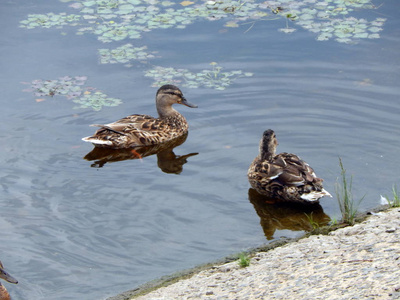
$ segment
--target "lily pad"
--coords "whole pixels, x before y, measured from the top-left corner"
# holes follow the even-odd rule
[[[107,95],[100,91],[96,91],[94,92],[89,92],[78,98],[73,99],[73,102],[79,104],[79,105],[73,108],[77,109],[86,108],[91,108],[96,111],[102,110],[103,106],[117,106],[123,102],[120,99],[108,97]]]
[[[364,30],[354,28],[361,23],[365,23],[364,20],[348,16],[355,10],[376,8],[370,0],[327,0],[321,1],[311,0],[295,1],[283,0],[271,1],[249,0],[187,1],[183,1],[179,4],[171,1],[147,0],[88,0],[80,1],[68,5],[79,13],[75,14],[55,14],[51,13],[45,14],[28,15],[27,19],[20,22],[21,26],[28,29],[39,27],[49,28],[69,25],[82,27],[78,29],[77,34],[91,33],[97,35],[99,40],[105,43],[127,39],[139,39],[143,32],[158,29],[176,28],[182,29],[197,20],[204,19],[212,21],[226,19],[225,26],[235,28],[249,20],[275,19],[276,15],[292,22],[295,26],[287,26],[279,31],[290,33],[296,30],[292,27],[299,26],[318,34],[317,40],[321,40],[320,31],[324,28],[334,27],[343,22],[350,27],[348,32],[353,31],[354,35],[347,38],[354,40],[366,37]],[[386,19],[378,18],[369,22],[369,32],[376,33],[382,30]],[[329,31],[344,30],[339,28],[335,28]]]
[[[122,46],[118,47],[114,49],[99,49],[100,63],[105,64],[124,63],[127,67],[132,65],[126,64],[135,60],[140,61],[146,61],[155,57],[155,55],[146,51],[147,47],[146,46],[138,47],[133,47],[133,45],[128,43]]]
[[[334,36],[320,33],[321,32],[335,32],[336,42],[349,43],[354,43],[359,39],[368,37],[367,27],[369,27],[369,32],[380,32],[386,20],[382,18],[379,18],[370,22],[364,19],[359,19],[348,16],[356,9],[371,9],[375,8],[372,4],[370,0],[333,0],[317,1],[311,0],[294,2],[292,1],[281,0],[277,1],[265,1],[262,7],[269,9],[276,14],[291,20],[296,24],[311,32],[318,33],[317,40],[322,41],[328,40]],[[291,34],[291,30],[281,29],[280,31]],[[310,2],[315,3],[311,9],[310,7]],[[298,17],[294,19],[287,16],[292,16],[294,15]]]
[[[191,88],[195,88],[204,87],[222,90],[229,86],[237,79],[241,77],[248,77],[253,76],[253,73],[236,70],[223,72],[223,68],[219,66],[216,62],[210,63],[213,69],[207,69],[196,72],[192,72],[186,69],[177,69],[170,67],[164,67],[158,66],[146,72],[144,76],[151,77],[154,79],[152,86],[156,87],[161,85],[170,83],[175,84],[179,84],[184,87]]]
[[[49,97],[62,96],[80,105],[75,108],[91,108],[96,111],[100,110],[104,106],[115,106],[122,103],[121,99],[112,98],[92,87],[83,87],[88,77],[84,76],[77,76],[73,77],[67,76],[52,80],[41,80],[43,79],[34,80],[30,83],[23,83],[30,85],[30,88],[22,90],[26,92],[32,92],[35,96],[42,97]]]
[[[29,18],[20,22],[20,27],[29,29],[38,28],[36,27],[50,28],[56,26],[60,27],[66,25],[71,25],[76,26],[81,19],[81,15],[71,14],[62,13],[60,14],[49,13],[47,14],[32,14],[27,17]]]

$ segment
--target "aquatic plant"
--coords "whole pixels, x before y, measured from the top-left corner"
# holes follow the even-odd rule
[[[395,183],[392,187],[392,190],[393,200],[390,200],[388,196],[385,196],[387,204],[388,204],[392,207],[400,207],[400,196],[398,191],[397,186]]]
[[[400,197],[397,189],[397,185],[393,185],[392,190],[393,195],[393,199],[391,203],[392,206],[395,207],[400,207]]]
[[[238,263],[240,267],[245,268],[243,267],[248,267],[250,264],[250,259],[249,255],[248,255],[245,253],[240,253],[239,255],[239,259]]]
[[[279,0],[281,1],[266,1],[259,6],[270,9],[275,14],[286,18],[286,22],[289,18],[294,24],[319,35],[315,38],[319,41],[325,41],[334,38],[337,42],[348,43],[355,43],[358,39],[367,38],[372,39],[379,38],[378,32],[381,31],[386,19],[384,18],[378,18],[372,21],[368,21],[365,19],[347,16],[356,9],[374,9],[375,7],[370,0],[330,0],[318,1],[316,0],[298,1]],[[280,30],[287,33],[292,32],[286,23],[286,27]]]
[[[131,62],[135,60],[140,61],[147,61],[147,60],[155,57],[155,55],[146,51],[148,46],[137,47],[133,47],[133,45],[128,43],[122,46],[118,47],[114,49],[99,49],[100,64],[107,64],[122,63],[129,67]]]
[[[61,27],[67,25],[76,26],[80,24],[81,16],[76,14],[72,14],[62,13],[58,14],[50,13],[45,14],[30,14],[26,20],[20,21],[20,27],[31,29],[39,27],[46,28],[57,27]]]
[[[349,178],[347,178],[346,171],[344,168],[341,158],[339,158],[339,163],[341,170],[341,174],[340,179],[338,178],[335,185],[335,190],[340,209],[342,216],[342,222],[352,225],[355,223],[355,219],[358,211],[358,207],[362,200],[364,199],[365,195],[356,202],[354,201],[352,191],[352,176]]]
[[[311,214],[304,213],[311,226],[312,229],[315,230],[319,228],[320,227],[318,222],[314,220],[313,216],[313,212],[309,213]]]
[[[103,106],[117,106],[123,102],[120,99],[108,97],[107,95],[100,91],[91,92],[87,91],[80,97],[73,99],[73,102],[78,104],[79,105],[73,108],[91,108],[96,111],[102,110]]]
[[[349,15],[356,9],[372,9],[377,8],[368,0],[327,0],[319,1],[315,0],[293,1],[288,0],[268,1],[251,0],[241,1],[217,0],[219,1],[203,0],[198,2],[184,1],[178,4],[170,1],[146,0],[87,0],[71,3],[70,7],[77,10],[76,14],[59,13],[35,14],[28,15],[27,19],[20,22],[21,26],[28,29],[40,27],[48,28],[53,27],[60,27],[65,25],[80,26],[76,34],[91,33],[97,35],[99,40],[103,42],[119,41],[127,38],[134,39],[140,38],[142,33],[155,29],[172,28],[182,29],[196,21],[202,19],[212,21],[226,19],[225,27],[238,27],[248,21],[255,22],[261,20],[276,20],[280,17],[285,19],[286,26],[278,30],[289,34],[297,29],[288,25],[288,20],[292,21],[294,26],[299,26],[317,34],[317,40],[322,41],[334,38],[337,42],[351,43],[363,38],[378,38],[386,19],[378,18],[372,21],[356,18]]]
[[[285,19],[285,27],[278,29],[286,34],[296,31],[296,27],[301,27],[316,34],[318,42],[333,39],[338,42],[353,43],[362,38],[378,38],[386,19],[378,18],[372,21],[356,18],[349,14],[356,9],[372,9],[376,7],[368,0],[311,0],[297,1],[283,0],[271,1],[249,0],[244,1],[218,0],[184,1],[177,3],[171,1],[147,0],[61,0],[65,2],[72,2],[69,6],[77,12],[75,14],[61,13],[31,14],[24,20],[20,21],[20,26],[27,29],[72,26],[77,27],[77,34],[93,34],[97,36],[98,40],[106,43],[131,39],[140,39],[143,33],[156,29],[174,28],[182,29],[196,21],[205,19],[211,21],[226,19],[227,21],[224,26],[233,28],[243,26],[250,26],[246,31],[250,30],[256,21]],[[229,86],[236,78],[251,76],[253,74],[241,70],[225,71],[214,62],[212,69],[195,72],[184,69],[167,68],[158,66],[146,71],[145,76],[154,78],[153,86],[159,86],[166,83],[181,84],[188,88],[206,87],[222,90]],[[81,97],[82,91],[74,83],[67,87],[61,84],[48,81],[38,88],[46,95],[58,94],[70,97],[75,97],[74,101],[81,99],[81,108],[89,105],[98,110],[102,102],[106,105],[118,105],[120,100],[103,96],[98,92]],[[100,63],[104,64],[113,63],[122,63],[126,66],[131,66],[134,60],[146,61],[154,57],[153,53],[147,51],[147,46],[135,47],[129,43],[113,49],[99,49]]]
[[[332,217],[330,222],[329,223],[330,226],[335,226],[339,224],[338,220],[334,217]]]
[[[41,80],[43,79],[34,80],[30,83],[25,82],[22,84],[29,84],[30,88],[22,90],[26,92],[32,92],[35,96],[42,97],[48,96],[53,97],[58,95],[63,96],[80,105],[73,108],[91,108],[97,111],[100,110],[104,106],[117,106],[123,102],[119,99],[108,97],[106,94],[91,87],[83,87],[88,77],[84,76],[77,76],[73,77],[65,76],[54,80]]]
[[[146,71],[145,76],[154,78],[154,83],[151,85],[155,87],[165,84],[179,84],[182,86],[190,88],[198,88],[202,86],[219,90],[223,90],[231,84],[235,80],[241,77],[248,77],[253,76],[253,73],[238,70],[223,72],[223,68],[219,66],[216,62],[209,63],[213,68],[210,70],[205,69],[195,73],[185,69],[177,69],[170,67],[166,67],[156,66],[152,69]]]

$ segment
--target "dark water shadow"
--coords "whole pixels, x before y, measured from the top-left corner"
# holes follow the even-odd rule
[[[139,159],[156,154],[158,167],[165,173],[178,174],[182,172],[184,163],[187,163],[187,158],[197,155],[199,153],[191,153],[184,155],[176,155],[173,150],[176,147],[184,143],[187,137],[187,134],[162,144],[150,146],[137,147],[124,149],[114,149],[95,147],[89,153],[84,156],[84,159],[90,161],[95,161],[90,167],[101,168],[107,163],[109,163],[127,160]]]
[[[325,214],[320,204],[306,205],[300,203],[278,202],[274,199],[272,199],[260,194],[255,189],[250,188],[248,192],[249,200],[253,205],[257,214],[260,218],[260,223],[263,229],[265,235],[268,240],[272,240],[276,230],[308,231],[311,231],[315,228],[312,226],[323,226],[328,224],[330,220],[329,216]]]

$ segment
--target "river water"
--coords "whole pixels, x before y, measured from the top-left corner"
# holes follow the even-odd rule
[[[399,184],[400,146],[399,57],[400,36],[398,12],[400,5],[396,0],[374,3],[375,9],[357,9],[348,12],[359,23],[377,21],[369,27],[369,34],[379,34],[379,38],[353,38],[349,41],[330,39],[326,41],[317,41],[318,35],[291,18],[292,4],[267,1],[262,8],[265,18],[236,20],[236,14],[242,10],[236,2],[213,12],[231,12],[230,16],[217,20],[218,16],[200,17],[180,28],[151,28],[140,33],[142,37],[116,40],[87,29],[101,22],[115,24],[116,18],[90,19],[95,1],[8,1],[0,3],[1,92],[1,140],[0,258],[8,271],[19,280],[18,286],[4,283],[14,299],[104,299],[156,278],[284,237],[295,237],[303,234],[309,224],[304,214],[313,212],[315,219],[322,224],[341,217],[335,193],[335,182],[340,173],[339,156],[352,179],[354,200],[364,197],[359,209],[363,211],[380,205],[380,195],[390,195],[393,184]],[[133,113],[156,115],[154,103],[157,81],[152,77],[167,73],[173,74],[166,79],[178,85],[188,100],[198,105],[197,109],[180,106],[176,108],[189,120],[189,136],[179,145],[173,145],[161,154],[135,159],[125,153],[108,153],[108,158],[83,159],[94,148],[80,139],[96,130],[89,124],[110,122]],[[269,127],[276,132],[279,143],[278,151],[297,153],[313,167],[334,197],[321,199],[320,206],[312,210],[263,204],[251,190],[246,176],[247,168],[257,153],[262,132]],[[100,58],[99,49],[113,49],[119,47],[145,47],[138,59],[110,64]],[[33,26],[28,15],[51,13],[60,14],[48,28]],[[159,1],[126,1],[125,5],[150,5],[152,10],[162,7]],[[204,3],[198,2],[170,5],[175,11]],[[61,24],[64,14],[78,14],[81,19]],[[205,84],[201,71],[214,79]],[[297,30],[291,33],[281,32],[280,28]],[[243,6],[242,11],[249,14],[251,9]],[[313,7],[315,1],[308,1],[307,7]],[[146,14],[141,12],[134,15],[138,18]]]

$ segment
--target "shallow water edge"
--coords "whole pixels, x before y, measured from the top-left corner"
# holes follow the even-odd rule
[[[204,270],[210,269],[238,260],[239,256],[239,252],[223,258],[219,260],[207,263],[185,270],[153,280],[136,288],[106,299],[107,300],[123,300],[134,299],[137,297],[145,295],[160,288],[165,287],[184,279],[189,279],[194,275]],[[252,256],[261,252],[266,252],[279,247],[295,242],[313,235],[326,235],[331,232],[344,227],[351,227],[362,222],[372,215],[379,212],[383,212],[396,208],[386,204],[367,211],[358,213],[355,220],[355,224],[351,225],[342,223],[329,226],[329,225],[318,228],[312,232],[308,232],[301,236],[294,238],[281,238],[264,245],[248,249],[249,250],[244,251],[247,255]]]

